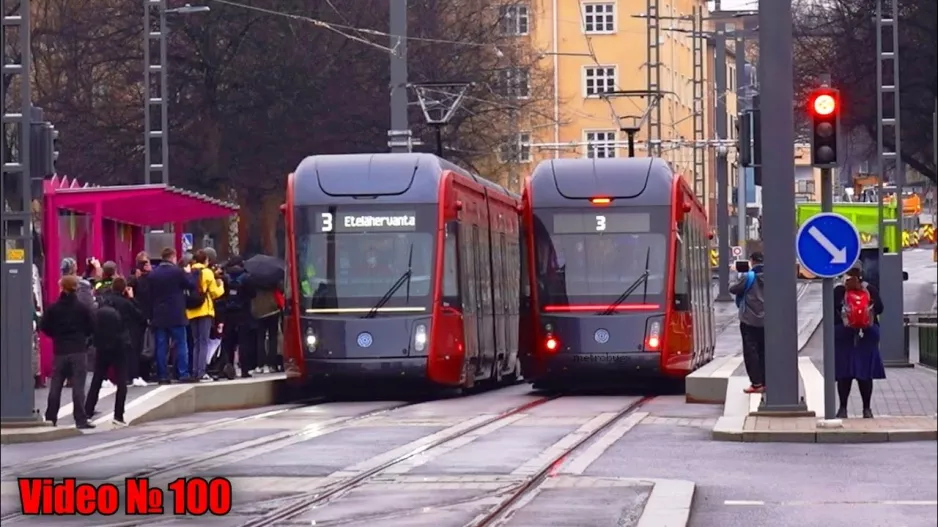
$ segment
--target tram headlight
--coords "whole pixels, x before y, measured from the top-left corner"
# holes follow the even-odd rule
[[[316,347],[318,340],[316,336],[312,331],[312,329],[308,329],[305,336],[305,342],[306,346],[309,351],[314,351]]]
[[[427,335],[426,326],[422,324],[416,326],[414,337],[414,347],[416,351],[421,352],[425,349],[427,342]]]
[[[662,317],[655,317],[648,320],[646,324],[646,332],[644,349],[647,351],[660,351],[663,337],[662,331],[663,321]]]

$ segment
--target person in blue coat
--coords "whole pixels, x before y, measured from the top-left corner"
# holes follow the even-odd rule
[[[885,370],[879,348],[880,338],[879,316],[883,313],[883,303],[876,287],[864,281],[860,265],[856,265],[846,272],[844,283],[834,288],[835,372],[840,406],[836,416],[842,419],[848,416],[848,402],[854,380],[856,380],[860,393],[863,406],[862,414],[864,418],[873,418],[871,403],[873,388],[873,381],[877,379],[885,379]],[[864,287],[869,293],[874,316],[872,327],[860,330],[845,326],[841,316],[847,287]]]
[[[161,254],[161,263],[150,272],[148,279],[150,290],[151,327],[154,334],[154,347],[159,384],[168,384],[170,380],[167,369],[170,339],[176,346],[175,365],[177,372],[177,379],[182,382],[193,382],[189,375],[187,334],[188,320],[186,314],[186,292],[194,290],[195,286],[187,272],[176,265],[177,253],[173,248],[165,248]]]

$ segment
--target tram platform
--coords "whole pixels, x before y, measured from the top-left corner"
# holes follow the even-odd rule
[[[688,376],[685,383],[686,398],[687,402],[718,404],[724,404],[730,378],[739,375],[745,375],[742,354],[742,341],[737,322],[737,310],[734,302],[715,305],[716,315],[717,340],[714,360]],[[822,309],[821,284],[817,282],[800,282],[798,293],[798,351],[803,350],[821,323]]]
[[[887,379],[875,381],[872,404],[874,419],[862,419],[860,414],[862,406],[858,390],[853,389],[848,405],[849,417],[841,422],[841,427],[828,427],[818,421],[824,416],[823,331],[819,330],[812,336],[799,358],[799,372],[801,391],[809,411],[815,413],[815,417],[779,417],[750,415],[758,410],[762,395],[744,395],[743,390],[749,383],[744,372],[738,372],[729,379],[723,416],[717,422],[712,431],[712,439],[730,441],[779,442],[858,443],[933,440],[938,439],[938,373],[933,369],[921,367],[887,369]]]
[[[144,387],[129,386],[125,409],[125,421],[129,426],[201,412],[233,410],[265,406],[278,403],[288,397],[284,374],[261,374],[252,378],[184,384],[158,385],[152,382]],[[96,425],[95,429],[84,432],[75,428],[72,413],[71,389],[66,386],[63,390],[57,426],[38,426],[7,428],[2,429],[2,444],[55,440],[85,433],[95,433],[116,428],[112,421],[116,387],[112,387],[102,387],[95,413],[91,420]],[[49,392],[48,388],[35,389],[35,406],[37,415],[42,416],[45,412]],[[89,374],[88,385],[92,381]]]

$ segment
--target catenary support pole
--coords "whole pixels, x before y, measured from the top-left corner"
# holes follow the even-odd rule
[[[795,264],[795,219],[793,174],[794,170],[793,64],[792,7],[790,2],[764,1],[759,6],[759,78],[771,80],[760,84],[763,191],[769,198],[763,205],[763,239],[771,241],[764,246],[765,274],[766,391],[760,412],[807,412],[799,387],[798,362],[798,333]]]
[[[736,27],[735,50],[737,114],[743,116],[743,111],[750,108],[749,87],[750,82],[746,73],[745,39],[742,32]],[[743,251],[738,259],[746,259],[749,252],[747,246],[747,216],[748,212],[747,187],[748,183],[746,167],[738,162],[737,186],[737,244]],[[743,148],[749,148],[749,145],[743,145]]]
[[[34,339],[32,274],[33,264],[30,156],[42,153],[30,151],[31,99],[30,2],[20,0],[18,10],[8,0],[2,2],[2,52],[4,56],[2,92],[3,105],[2,120],[4,127],[0,149],[2,180],[0,187],[0,233],[2,237],[3,252],[0,267],[0,378],[0,422],[5,426],[24,426],[40,424],[41,420],[35,410],[33,346]],[[21,51],[18,59],[11,51],[17,48]],[[20,42],[9,42],[14,34]],[[15,95],[13,88],[18,89],[20,95]],[[6,133],[15,130],[16,136]],[[15,141],[16,149],[8,142]]]
[[[390,57],[390,109],[391,117],[390,121],[389,142],[391,153],[405,153],[411,151],[410,130],[408,116],[408,91],[407,36],[408,32],[407,21],[408,11],[407,0],[390,0],[390,46],[393,51]]]
[[[719,302],[728,302],[732,300],[729,290],[729,250],[730,238],[729,227],[728,170],[727,147],[716,147],[717,221],[718,263],[718,293],[715,300]],[[727,138],[727,120],[726,99],[727,93],[726,40],[725,23],[718,23],[714,38],[715,44],[715,58],[714,73],[716,84],[716,112],[715,119],[717,139],[722,140]],[[716,1],[716,9],[720,10],[720,2]]]
[[[834,338],[834,305],[833,298],[834,278],[824,278],[822,283],[823,339],[824,405],[824,417],[829,420],[835,418],[835,361]],[[833,185],[831,168],[823,168],[821,172],[821,198],[822,212],[833,212]]]

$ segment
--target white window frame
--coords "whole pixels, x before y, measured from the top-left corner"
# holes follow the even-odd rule
[[[531,71],[527,68],[523,68],[518,67],[514,68],[504,68],[498,72],[499,91],[501,96],[510,97],[522,100],[530,98],[531,94]],[[515,79],[517,76],[524,83],[516,83]]]
[[[618,132],[613,129],[592,129],[583,131],[584,150],[583,154],[585,158],[591,158],[592,146],[598,145],[597,151],[601,149],[607,154],[604,156],[597,156],[596,159],[613,158],[619,157],[618,152]],[[600,141],[595,138],[600,134],[604,134],[605,139]],[[593,137],[591,144],[591,136]],[[612,155],[607,155],[611,152]]]
[[[590,94],[588,90],[589,71],[612,69],[612,89],[615,90],[618,85],[618,69],[617,65],[587,65],[583,67],[581,78],[582,76],[582,89],[583,97],[588,98],[596,98],[600,97],[600,93]],[[604,74],[601,78],[608,79]],[[593,77],[594,81],[600,77]],[[594,82],[594,89],[596,87]]]
[[[504,36],[525,36],[529,35],[531,22],[530,9],[529,5],[525,2],[512,2],[499,6],[499,23],[500,33]],[[522,28],[522,20],[524,28]]]
[[[516,133],[513,139],[509,136],[501,146],[498,153],[499,160],[503,163],[508,163],[512,162],[519,163],[529,163],[533,161],[532,148],[532,137],[531,133],[527,131]],[[516,150],[513,153],[506,150],[513,146]],[[509,158],[514,156],[514,159]]]
[[[613,1],[592,1],[592,2],[582,2],[580,13],[582,30],[585,35],[608,35],[617,33],[618,25],[617,7],[617,2]],[[600,30],[595,30],[596,20],[596,16],[601,17],[601,23],[604,29]],[[594,30],[590,30],[587,26],[587,16],[593,17]],[[612,19],[612,30],[605,29],[609,15]],[[595,11],[598,8],[602,8],[603,12],[599,15]],[[594,12],[592,13],[587,13],[591,8]],[[606,10],[611,6],[611,11]]]

